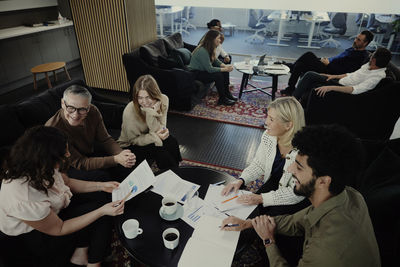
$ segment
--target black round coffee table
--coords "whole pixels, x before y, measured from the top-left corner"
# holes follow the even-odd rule
[[[135,260],[149,266],[177,266],[181,255],[188,240],[192,236],[193,229],[182,220],[170,221],[163,220],[159,214],[162,197],[150,191],[141,194],[126,202],[124,214],[119,216],[115,217],[115,225],[118,236],[123,246],[125,247]],[[199,192],[199,196],[204,199],[209,184],[223,181],[230,182],[235,178],[226,173],[211,169],[202,167],[181,167],[173,170],[177,175],[186,180],[200,185]],[[132,218],[138,220],[140,225],[139,227],[143,229],[143,233],[132,240],[124,237],[121,226],[124,221]],[[176,228],[180,231],[180,238],[178,247],[173,250],[165,248],[162,239],[162,232],[166,229],[171,227]]]

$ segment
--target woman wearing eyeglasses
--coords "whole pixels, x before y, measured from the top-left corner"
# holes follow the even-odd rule
[[[167,169],[177,167],[180,161],[182,160],[177,140],[171,135],[167,127],[167,115],[169,103],[168,97],[162,94],[156,81],[151,75],[143,75],[138,78],[134,85],[133,95],[133,99],[124,109],[120,136],[117,142],[123,147],[129,149],[135,153],[138,164],[145,159],[150,160],[155,160],[157,165],[161,169]]]

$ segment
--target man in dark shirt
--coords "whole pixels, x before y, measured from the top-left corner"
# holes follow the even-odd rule
[[[369,54],[365,49],[372,40],[374,35],[370,31],[366,30],[358,34],[354,40],[353,45],[338,55],[330,58],[318,58],[313,52],[308,52],[304,54],[293,64],[288,64],[291,69],[291,75],[288,82],[288,87],[280,92],[283,96],[292,95],[295,89],[296,84],[300,76],[309,71],[314,71],[319,73],[332,74],[339,74],[350,73],[360,68],[362,64],[366,62]]]

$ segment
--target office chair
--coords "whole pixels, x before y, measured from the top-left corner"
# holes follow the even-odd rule
[[[347,24],[346,26],[347,18],[347,13],[342,13],[338,12],[333,16],[332,21],[332,26],[334,27],[327,27],[323,29],[323,32],[330,34],[330,38],[326,39],[327,40],[320,41],[321,46],[323,47],[329,44],[331,44],[335,46],[335,48],[339,47],[341,45],[340,42],[334,39],[333,38],[334,34],[336,36],[343,35],[347,30]]]
[[[179,17],[173,20],[176,26],[175,32],[179,31],[182,35],[184,33],[188,35],[191,33],[187,30],[188,28],[188,11],[189,7],[184,7],[184,8]],[[179,29],[177,28],[180,27]],[[179,23],[179,27],[178,25]]]
[[[268,17],[263,15],[263,11],[261,9],[259,14],[260,15],[258,15],[256,10],[252,9],[249,10],[250,14],[249,19],[248,26],[254,30],[255,30],[254,34],[250,36],[245,39],[246,43],[249,40],[254,41],[259,40],[257,41],[263,42],[265,39],[265,37],[260,35],[259,33],[263,32],[264,36],[266,33],[266,27],[268,23],[272,22],[272,20],[268,19]]]

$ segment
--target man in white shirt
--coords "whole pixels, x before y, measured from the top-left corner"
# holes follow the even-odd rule
[[[301,99],[306,93],[312,89],[316,90],[318,95],[322,97],[329,91],[334,91],[352,94],[359,94],[375,88],[378,83],[386,76],[386,67],[391,58],[391,53],[387,48],[379,47],[372,55],[369,62],[365,64],[355,72],[338,75],[323,74],[319,74],[315,72],[307,72],[301,80],[293,94],[297,99]]]

